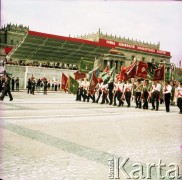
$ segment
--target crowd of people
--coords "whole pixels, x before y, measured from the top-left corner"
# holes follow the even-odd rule
[[[126,103],[129,108],[131,105],[131,101],[135,101],[136,107],[134,108],[145,109],[149,109],[149,103],[151,103],[151,110],[155,110],[158,111],[160,104],[165,103],[166,112],[170,112],[170,105],[174,105],[175,101],[180,110],[179,114],[182,114],[182,82],[174,81],[166,81],[165,83],[162,81],[154,81],[135,79],[133,81],[129,80],[127,81],[115,80],[115,82],[103,83],[102,79],[98,79],[98,83],[95,89],[91,94],[90,87],[90,82],[86,78],[78,81],[80,86],[77,91],[76,97],[76,101],[90,102],[90,98],[93,103],[107,104],[120,107]],[[44,77],[41,79],[36,79],[33,77],[28,79],[27,86],[27,93],[34,95],[35,91],[40,92],[38,91],[43,91],[43,95],[47,95],[47,91],[56,91],[60,90],[61,85],[61,81],[51,81]],[[7,73],[6,75],[0,77],[0,91],[1,93],[0,100],[3,100],[6,95],[9,95],[10,101],[14,100],[10,91],[19,91],[19,78],[10,77]]]
[[[10,79],[10,83],[9,84],[11,91],[19,91],[19,85],[20,81],[19,83],[19,77],[15,78],[14,77],[10,78],[10,75],[9,77],[7,73],[6,75],[2,76],[0,76],[0,92],[2,92],[4,88],[6,76],[8,76]]]
[[[61,90],[60,88],[61,84],[60,84],[61,82],[56,80],[52,80],[52,81],[49,80],[45,77],[37,79],[36,80],[33,76],[32,78],[29,78],[27,84],[26,89],[27,87],[27,94],[31,94],[34,95],[36,90],[36,92],[44,91],[42,92],[44,93],[42,94],[47,95],[48,90],[49,91],[57,91]]]
[[[41,67],[49,68],[62,69],[78,70],[78,66],[77,65],[67,64],[53,63],[54,64],[46,63],[33,62],[35,63],[31,62],[19,61],[6,61],[5,63],[10,65],[25,66]]]
[[[166,112],[170,112],[170,105],[174,105],[175,101],[176,101],[182,115],[182,83],[177,81],[173,81],[162,83],[164,82],[156,81],[152,82],[148,80],[144,80],[136,79],[131,82],[131,80],[126,81],[116,80],[115,82],[111,82],[106,84],[103,83],[101,79],[98,79],[98,83],[93,93],[90,92],[90,83],[87,79],[83,79],[79,81],[79,87],[76,96],[76,101],[80,101],[87,102],[91,99],[93,103],[107,104],[115,106],[123,106],[126,101],[127,107],[131,107],[131,103],[132,99],[135,102],[136,106],[135,108],[144,109],[149,109],[149,103],[151,103],[151,110],[155,110],[158,111],[160,104],[165,103]]]

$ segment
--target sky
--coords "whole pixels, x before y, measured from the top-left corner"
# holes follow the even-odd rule
[[[102,33],[114,35],[156,44],[160,41],[160,49],[166,51],[170,51],[172,56],[171,61],[177,65],[180,60],[182,60],[182,2],[178,1],[131,1],[109,0],[34,0],[1,0],[1,25],[5,25],[8,23],[17,24],[21,24],[25,26],[29,26],[29,30],[64,36],[69,36],[74,37],[91,33],[96,33],[100,28]]]

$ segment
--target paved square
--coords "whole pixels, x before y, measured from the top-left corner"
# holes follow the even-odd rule
[[[41,93],[37,93],[34,95],[29,95],[24,92],[13,92],[14,101],[10,102],[7,96],[3,102],[0,102],[1,114],[1,127],[3,146],[1,147],[2,157],[0,168],[0,177],[4,180],[14,180],[19,179],[24,180],[47,180],[105,180],[109,179],[109,160],[113,158],[129,158],[130,164],[138,162],[142,164],[151,163],[158,163],[160,158],[164,164],[172,163],[181,164],[181,127],[181,117],[176,106],[171,106],[171,113],[166,113],[163,105],[161,105],[158,112],[149,110],[135,109],[134,102],[130,108],[124,107],[116,107],[108,105],[103,105],[94,103],[80,102],[75,101],[74,95],[62,93],[63,92],[50,93],[46,96]],[[119,179],[127,179],[120,171]],[[128,171],[132,167],[126,167]]]

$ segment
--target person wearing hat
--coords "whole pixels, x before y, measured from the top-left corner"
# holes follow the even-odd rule
[[[182,114],[182,81],[177,89],[177,106],[179,107],[180,111],[179,113]]]
[[[163,88],[164,99],[166,110],[166,112],[170,112],[170,102],[171,96],[172,86],[171,86],[169,81],[167,81],[166,80],[165,85]]]
[[[10,91],[10,77],[6,74],[5,73],[5,77],[4,88],[2,94],[0,97],[0,101],[1,99],[3,101],[6,94],[8,94],[11,102],[13,99],[12,95]]]

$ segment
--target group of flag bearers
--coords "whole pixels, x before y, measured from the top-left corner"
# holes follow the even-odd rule
[[[103,72],[99,74],[99,68],[95,68],[87,73],[78,71],[74,74],[75,78],[70,76],[67,78],[64,73],[62,76],[62,89],[67,90],[71,93],[76,94],[76,100],[78,101],[89,102],[91,98],[93,103],[107,104],[115,106],[123,106],[126,100],[127,107],[131,107],[131,101],[134,100],[136,104],[135,108],[144,109],[149,109],[149,101],[152,105],[152,110],[158,111],[160,102],[165,101],[166,112],[170,112],[170,103],[172,87],[169,81],[165,81],[165,66],[163,65],[155,69],[154,70],[153,76],[152,80],[149,80],[148,75],[151,75],[147,72],[148,68],[148,64],[141,61],[135,61],[127,68],[121,67],[121,73],[117,75],[115,73],[115,67],[109,70],[108,65]],[[180,110],[180,113],[182,113],[182,88],[180,84],[177,90],[178,106]]]

